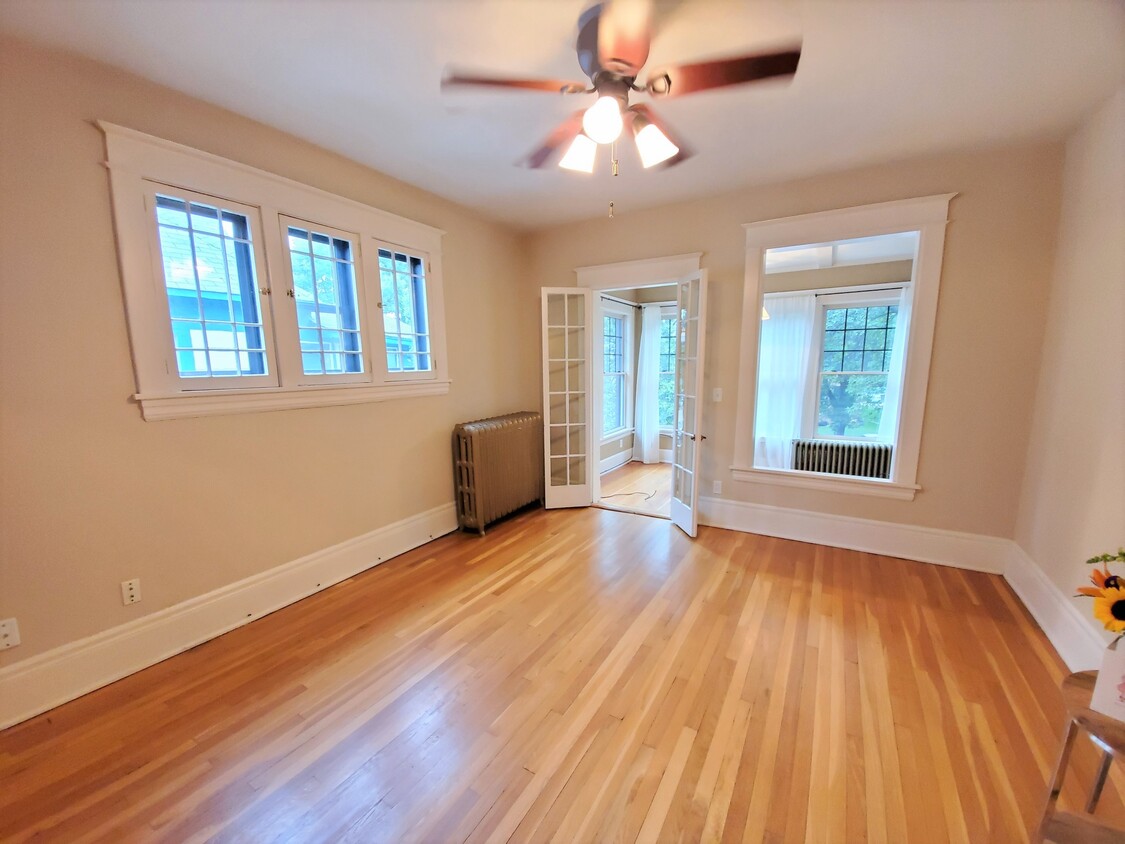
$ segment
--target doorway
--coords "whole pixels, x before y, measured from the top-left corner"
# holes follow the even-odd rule
[[[626,365],[633,341],[626,337],[625,323],[635,322],[636,315],[612,326],[602,311],[602,294],[614,290],[666,286],[673,277],[676,294],[674,337],[673,405],[670,521],[690,537],[698,535],[699,475],[701,460],[703,403],[700,396],[704,370],[707,287],[706,270],[696,269],[680,276],[658,270],[698,262],[699,253],[690,255],[578,269],[579,287],[541,287],[541,309],[544,429],[545,508],[578,507],[601,503],[601,472],[616,466],[602,464],[602,446],[619,439],[618,466],[639,452],[641,462],[659,463],[659,390],[628,388]],[[618,421],[632,394],[652,424],[640,426],[615,421],[609,438],[602,405],[607,389],[616,390],[614,406]],[[631,314],[640,309],[655,330],[643,331],[637,342],[658,342],[660,311],[645,307],[660,302],[641,303],[616,296]],[[660,369],[647,366],[639,371],[659,384]],[[612,359],[606,355],[605,332],[612,333]],[[659,362],[659,353],[640,352],[640,359]],[[606,374],[612,376],[609,388],[604,383]],[[615,283],[603,283],[611,273]]]
[[[599,456],[600,494],[596,504],[607,508],[663,518],[671,517],[672,453],[675,406],[675,359],[678,328],[675,284],[604,289],[596,294],[594,324],[601,332],[594,337],[596,379],[601,381]]]

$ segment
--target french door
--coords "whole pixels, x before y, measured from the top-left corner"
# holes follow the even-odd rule
[[[593,321],[593,291],[585,287],[543,288],[541,290],[545,485],[546,508],[577,507],[592,505],[599,460],[600,430],[594,431],[596,401],[590,390],[595,344],[600,338]],[[700,270],[677,281],[677,322],[671,516],[672,522],[693,538],[697,534],[703,403],[700,396],[703,380],[706,314],[706,271]]]
[[[589,506],[593,501],[592,476],[597,473],[598,455],[591,459],[590,449],[600,441],[592,429],[592,405],[589,387],[591,380],[591,362],[594,339],[593,322],[593,298],[588,288],[567,287],[563,288],[541,288],[545,485],[545,507],[550,508]]]
[[[700,270],[679,280],[677,284],[677,333],[676,348],[671,515],[672,522],[693,538],[698,529],[699,470],[701,459],[703,402],[701,398],[704,366],[706,311],[706,270]]]

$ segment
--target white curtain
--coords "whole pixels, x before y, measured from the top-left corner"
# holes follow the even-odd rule
[[[764,296],[764,307],[770,318],[762,320],[755,425],[755,467],[790,469],[792,440],[800,437],[817,301],[811,292]]]
[[[659,379],[659,346],[661,322],[660,305],[643,305],[636,383],[636,392],[634,408],[634,421],[635,427],[633,459],[648,463],[656,463],[660,461],[658,401]]]
[[[896,437],[900,407],[906,342],[908,338],[912,305],[912,285],[907,285],[902,291],[897,315],[888,373],[887,385],[878,432],[879,439],[888,442],[896,442]]]

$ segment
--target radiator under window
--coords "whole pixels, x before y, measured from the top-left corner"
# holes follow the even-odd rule
[[[791,468],[795,470],[859,477],[889,479],[893,446],[887,443],[873,443],[799,439],[793,441],[792,463]]]

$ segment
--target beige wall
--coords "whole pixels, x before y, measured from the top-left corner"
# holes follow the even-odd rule
[[[1057,256],[1050,291],[1049,307],[1016,540],[1064,594],[1069,594],[1089,576],[1088,557],[1125,546],[1125,92],[1124,88],[1080,128],[1067,144]],[[1079,601],[1083,616],[1090,616],[1089,600]]]
[[[714,479],[723,480],[725,497],[781,506],[1006,537],[1013,535],[1027,444],[1057,225],[1063,145],[1037,144],[906,161],[769,186],[618,216],[610,225],[602,218],[539,233],[530,238],[531,277],[537,285],[574,285],[576,267],[700,251],[711,282],[705,391],[722,386],[724,402],[705,407],[705,430],[710,439],[704,458],[702,490],[710,490]],[[960,195],[952,201],[919,470],[922,491],[910,502],[736,483],[729,473],[733,452],[741,305],[744,271],[744,223],[848,206],[955,191]]]
[[[7,40],[0,42],[0,379],[0,617],[18,617],[24,645],[0,655],[4,665],[133,619],[453,500],[448,437],[456,421],[538,406],[538,355],[515,352],[538,348],[537,326],[528,320],[537,295],[522,279],[527,257],[516,234],[469,211],[252,121],[94,63]],[[443,248],[452,388],[448,396],[351,406],[145,423],[128,397],[135,391],[114,247],[102,134],[89,121],[104,119],[281,174],[448,231]],[[119,581],[140,576],[144,601],[121,607]]]
[[[860,265],[833,267],[778,273],[763,274],[763,292],[767,293],[789,291],[823,289],[868,284],[881,284],[908,281],[912,278],[913,260],[902,260]]]

